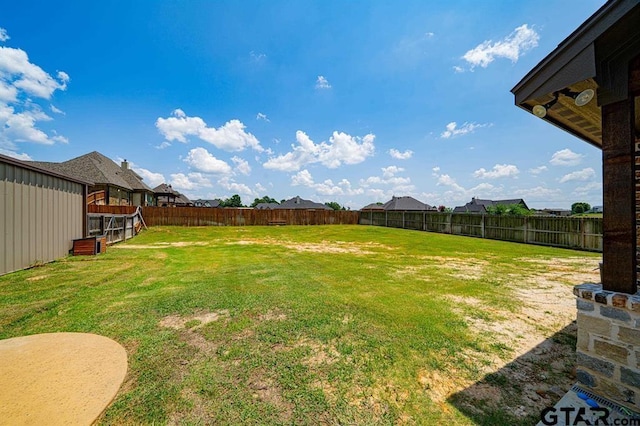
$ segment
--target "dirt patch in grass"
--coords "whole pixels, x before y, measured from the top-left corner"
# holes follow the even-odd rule
[[[449,275],[464,280],[477,280],[481,278],[490,264],[488,261],[470,258],[464,260],[457,257],[431,256],[417,256],[416,258],[423,262],[421,265],[409,265],[400,267],[396,269],[396,273],[400,276],[411,275],[412,277],[427,281],[431,281],[430,274],[433,268],[443,269],[447,270]]]
[[[456,397],[469,412],[479,412],[479,406],[489,410],[502,410],[518,418],[538,416],[542,409],[555,403],[575,382],[575,299],[572,292],[572,285],[584,282],[598,282],[597,259],[572,258],[566,259],[549,259],[531,258],[522,260],[543,266],[542,271],[523,278],[518,274],[519,281],[506,283],[512,288],[520,308],[515,313],[497,306],[490,306],[476,298],[450,296],[446,297],[455,303],[457,312],[464,317],[470,329],[475,331],[487,349],[482,351],[467,351],[462,357],[467,362],[480,367],[480,373],[484,378],[478,382],[468,379],[459,379],[460,375],[452,370],[424,372],[417,379],[436,402],[441,403],[455,392],[463,389]]]
[[[284,313],[278,310],[270,310],[265,313],[258,316],[259,321],[282,321],[287,319],[287,315]]]
[[[178,330],[185,329],[192,331],[194,331],[209,323],[229,316],[229,310],[220,310],[218,311],[201,313],[186,317],[175,315],[171,315],[163,318],[160,322],[161,326]]]
[[[123,249],[155,249],[173,247],[205,246],[209,246],[211,244],[208,242],[169,242],[171,243],[163,242],[154,243],[146,245],[136,244],[119,244],[111,246],[110,248]]]
[[[380,244],[372,242],[364,243],[360,243],[337,241],[323,241],[319,243],[294,243],[288,241],[266,238],[268,239],[259,239],[247,240],[231,241],[224,243],[230,245],[261,245],[278,246],[299,252],[328,253],[341,253],[361,255],[369,255],[375,253],[370,249],[379,248],[392,250],[393,248]]]
[[[268,377],[264,371],[260,369],[254,369],[251,373],[248,383],[248,388],[252,391],[252,395],[254,398],[267,403],[273,406],[278,410],[280,419],[281,421],[288,422],[291,420],[294,406],[291,402],[285,400],[282,395],[282,390],[275,381]]]
[[[40,275],[38,276],[30,277],[26,279],[26,280],[30,282],[39,281],[45,279],[49,277],[49,275]]]
[[[316,341],[304,338],[297,341],[292,347],[305,347],[309,349],[311,353],[303,359],[302,363],[310,367],[318,366],[324,364],[333,364],[340,358],[340,354],[333,345],[329,345]]]

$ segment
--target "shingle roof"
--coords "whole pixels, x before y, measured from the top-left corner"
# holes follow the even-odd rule
[[[395,210],[409,211],[410,210],[434,210],[434,207],[427,204],[423,203],[416,199],[412,197],[408,196],[397,197],[393,196],[392,199],[383,205],[383,209],[388,211]]]
[[[211,208],[219,207],[222,201],[219,199],[207,200],[203,199],[199,199],[194,201],[193,202],[194,206],[199,207],[213,207]]]
[[[277,208],[280,204],[276,203],[258,203],[255,207],[255,209],[264,210],[269,210]]]
[[[178,195],[175,201],[176,204],[179,205],[193,205],[193,204],[184,194],[178,193]]]
[[[490,207],[500,205],[505,205],[520,204],[524,207],[528,209],[528,207],[523,199],[492,200],[486,200],[475,198],[473,198],[471,202],[469,202],[463,206],[458,206],[454,208],[453,213],[487,213],[487,207]]]
[[[360,209],[362,210],[384,210],[383,204],[373,203],[370,204],[365,206]]]
[[[152,191],[149,187],[142,182],[142,178],[129,169],[124,169],[107,157],[96,151],[60,163],[48,162],[30,162],[30,163],[48,170],[74,177],[97,184],[107,184],[116,186],[130,190],[141,190]]]
[[[178,192],[174,190],[171,186],[164,183],[163,183],[152,189],[154,190],[152,191],[157,195],[171,195],[178,196],[179,194]]]
[[[333,210],[325,204],[318,203],[308,200],[303,199],[298,196],[290,199],[283,202],[273,209],[310,209],[329,210]]]
[[[125,180],[130,185],[133,190],[140,190],[149,192],[153,192],[153,190],[143,182],[143,178],[136,173],[130,169],[122,169],[121,172],[122,176]]]

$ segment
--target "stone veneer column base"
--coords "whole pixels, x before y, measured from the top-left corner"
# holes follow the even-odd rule
[[[640,291],[634,295],[605,291],[600,284],[582,284],[574,287],[574,293],[577,297],[577,355],[576,372],[578,381],[584,386],[591,389],[593,393],[614,401],[635,411],[640,411]]]

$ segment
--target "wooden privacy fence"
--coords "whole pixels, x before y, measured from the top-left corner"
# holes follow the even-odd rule
[[[392,211],[384,212],[367,211],[361,212],[359,224],[370,225],[419,230],[508,241],[602,252],[602,218],[581,217],[577,218],[544,216],[501,216],[470,214],[460,214],[418,211]]]
[[[142,213],[147,226],[173,225],[180,226],[235,226],[268,225],[303,225],[358,224],[359,218],[359,211],[307,210],[285,209],[265,210],[234,208],[214,208],[180,207],[175,208],[159,207],[142,207]]]

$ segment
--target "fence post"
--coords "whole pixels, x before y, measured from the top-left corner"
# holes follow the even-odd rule
[[[388,227],[388,213],[389,212],[385,211],[385,227]]]
[[[403,210],[402,215],[402,229],[405,229],[405,213]]]
[[[527,243],[528,239],[528,217],[526,216],[524,216],[524,229],[523,242],[526,243]]]
[[[584,217],[580,217],[580,221],[581,241],[581,248],[584,249],[585,249],[586,243],[586,239],[584,223]]]
[[[484,214],[482,214],[481,217],[481,236],[484,240],[485,236],[485,219],[486,215]]]

